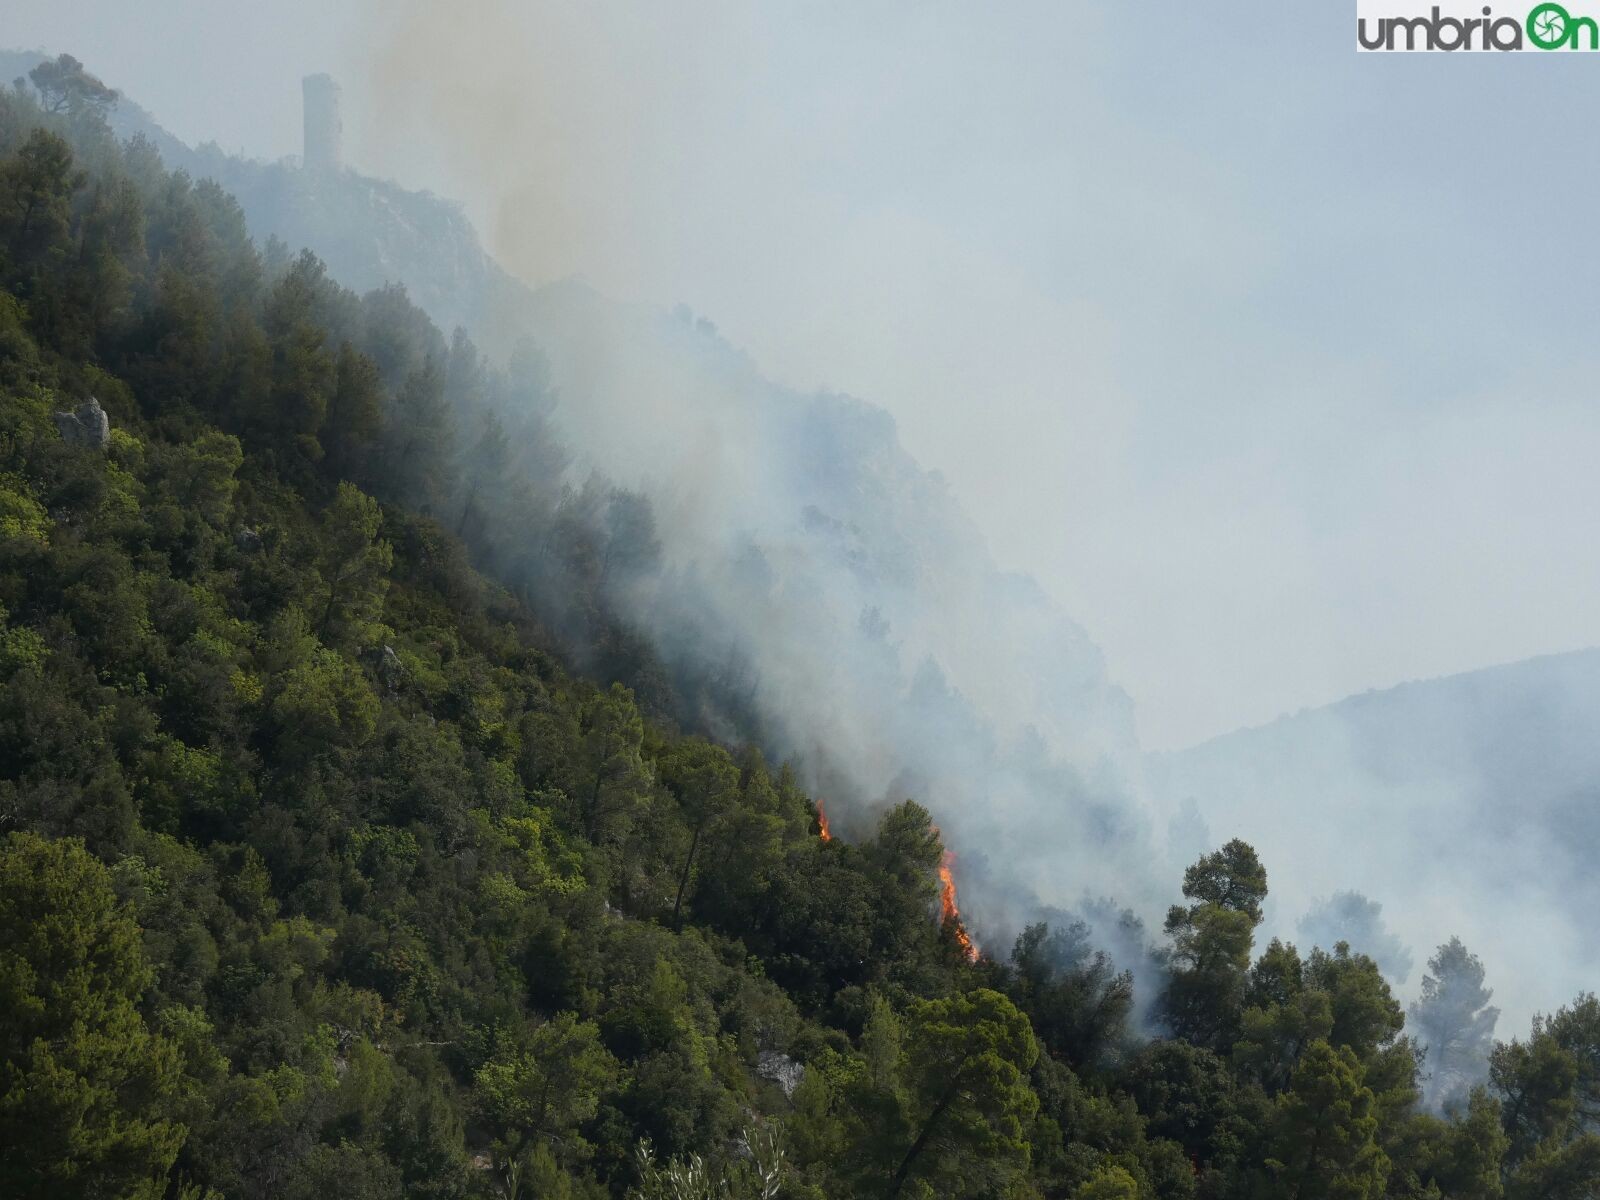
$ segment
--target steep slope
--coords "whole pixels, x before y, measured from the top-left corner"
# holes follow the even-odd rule
[[[1026,1018],[1002,995],[957,985],[1000,977],[968,958],[938,907],[940,840],[924,809],[902,804],[862,846],[818,838],[814,810],[790,773],[645,719],[625,688],[587,684],[562,669],[529,609],[468,565],[468,548],[409,500],[462,492],[444,478],[418,490],[419,434],[448,445],[449,415],[418,427],[427,363],[386,387],[381,363],[420,359],[439,332],[330,285],[310,258],[268,271],[227,197],[150,171],[146,153],[109,144],[98,122],[42,112],[24,96],[0,94],[0,928],[0,1196],[478,1198],[516,1193],[601,1199],[643,1183],[634,1152],[701,1156],[743,1190],[753,1162],[804,1198],[845,1194],[823,1153],[809,1182],[765,1116],[784,1113],[811,1057],[841,1060],[869,989],[928,998],[924,1025],[961,1015],[1006,1038],[1014,1087],[997,1114],[1034,1116],[1025,1074],[1036,1054]],[[902,1135],[832,1117],[810,1144],[888,1147],[935,1184],[951,1172]],[[1023,1146],[986,1155],[984,1169],[1019,1178],[1029,1165]],[[582,553],[570,539],[543,552]]]
[[[773,754],[800,756],[811,783],[835,797],[847,821],[911,791],[925,797],[969,855],[966,871],[980,887],[986,858],[1006,863],[1005,878],[979,907],[1007,936],[1038,894],[1057,904],[1102,891],[1154,911],[1161,903],[1143,815],[1134,797],[1137,756],[1130,702],[1109,680],[1099,651],[1030,579],[1002,573],[937,474],[924,471],[902,448],[888,413],[849,396],[792,392],[771,383],[704,318],[617,303],[571,280],[531,291],[494,265],[457,207],[351,171],[314,172],[181,147],[136,111],[119,130],[147,135],[175,167],[219,181],[240,200],[252,235],[314,250],[338,280],[360,291],[398,282],[442,328],[463,324],[492,351],[536,344],[561,400],[550,419],[579,460],[568,478],[576,486],[590,469],[644,493],[654,503],[661,571],[631,588],[629,611],[670,665],[690,724],[719,734],[756,733]]]
[[[1060,902],[1087,884],[1130,892],[1126,869],[1099,878],[1090,865],[1097,854],[1114,859],[1145,844],[1126,769],[1136,759],[1131,705],[1108,681],[1102,657],[1086,635],[1027,578],[1001,573],[938,475],[921,469],[899,444],[891,416],[847,395],[796,393],[771,384],[703,318],[616,306],[575,283],[538,291],[529,317],[564,400],[556,421],[582,456],[655,499],[667,571],[635,595],[635,610],[713,724],[729,712],[731,695],[743,688],[774,748],[801,756],[824,791],[847,801],[879,802],[898,793],[924,795],[961,847],[1004,861],[1009,880]],[[729,663],[735,678],[693,679]],[[1073,892],[1062,895],[1061,871],[1074,867]]]

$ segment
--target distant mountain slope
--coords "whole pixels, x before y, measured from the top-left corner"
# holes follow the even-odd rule
[[[1286,932],[1311,900],[1352,884],[1385,904],[1385,915],[1420,951],[1457,932],[1485,957],[1502,989],[1551,995],[1595,983],[1585,972],[1600,946],[1591,918],[1600,898],[1600,665],[1600,649],[1590,649],[1371,692],[1146,761],[1153,792],[1174,812],[1191,799],[1215,837],[1242,836],[1257,845],[1269,867],[1284,865],[1272,879],[1278,923]],[[1323,848],[1322,854],[1305,855],[1307,844]]]
[[[1363,693],[1324,707],[1286,716],[1270,724],[1225,735],[1180,752],[1151,756],[1151,761],[1190,779],[1194,771],[1226,770],[1247,758],[1257,763],[1272,762],[1303,776],[1306,760],[1285,759],[1285,752],[1320,759],[1334,733],[1349,744],[1350,764],[1375,779],[1399,784],[1450,779],[1481,800],[1514,792],[1549,796],[1584,790],[1600,783],[1600,688],[1600,649],[1586,649]]]

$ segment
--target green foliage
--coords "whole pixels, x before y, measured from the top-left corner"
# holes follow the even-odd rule
[[[70,147],[61,137],[37,127],[17,153],[0,164],[0,243],[13,270],[34,271],[56,265],[63,253],[70,228],[70,203],[75,192],[84,185],[85,176],[75,168]],[[30,292],[37,296],[47,286],[38,274],[25,274]]]
[[[240,208],[215,185],[167,173],[149,143],[117,144],[102,120],[114,94],[64,57],[0,99],[0,830],[0,1195],[206,1199],[405,1196],[878,1198],[1380,1196],[1478,1198],[1594,1195],[1600,1110],[1600,1006],[1588,995],[1494,1053],[1490,1092],[1470,1090],[1494,1021],[1480,966],[1452,942],[1433,960],[1417,1017],[1434,1069],[1464,1081],[1443,1117],[1418,1107],[1416,1053],[1388,987],[1369,958],[1272,944],[1251,964],[1267,876],[1251,847],[1232,841],[1188,870],[1150,997],[1071,920],[1023,929],[1008,963],[969,960],[938,913],[943,840],[914,799],[853,815],[867,838],[822,840],[797,768],[697,735],[697,704],[620,613],[661,554],[650,504],[596,477],[575,487],[546,419],[556,399],[536,348],[522,346],[502,370],[459,334],[447,342],[397,286],[354,296],[312,256],[250,243]],[[113,420],[105,455],[66,446],[51,417],[93,393]],[[1142,1042],[1131,1024],[1145,1010],[1166,1029]]]
[[[1449,1123],[1428,1115],[1414,1115],[1406,1122],[1398,1143],[1400,1151],[1391,1180],[1391,1190],[1407,1195],[1427,1195],[1431,1192],[1461,1200],[1498,1200],[1502,1195],[1502,1167],[1507,1140],[1502,1130],[1499,1107],[1481,1087],[1470,1093],[1461,1119]]]
[[[1376,1143],[1377,1120],[1373,1113],[1373,1094],[1363,1084],[1360,1063],[1347,1046],[1336,1050],[1323,1040],[1310,1045],[1296,1069],[1289,1090],[1279,1098],[1272,1123],[1270,1156],[1266,1164],[1271,1177],[1271,1194],[1313,1200],[1368,1200],[1381,1196],[1390,1168],[1389,1160]]]
[[[1039,1104],[1027,1081],[1038,1051],[1026,1018],[1001,994],[980,988],[968,994],[915,1003],[901,1019],[879,1003],[863,1036],[861,1070],[851,1073],[845,1088],[856,1117],[855,1141],[847,1156],[848,1168],[868,1196],[977,1196],[1003,1190],[1026,1171],[1029,1157],[1026,1134]]]
[[[1500,1100],[1503,1120],[1508,1139],[1507,1158],[1513,1166],[1532,1156],[1542,1144],[1567,1132],[1575,1114],[1578,1065],[1573,1056],[1536,1021],[1532,1036],[1526,1042],[1516,1039],[1496,1047],[1490,1061],[1490,1084]]]
[[[61,54],[56,59],[43,61],[30,72],[29,78],[40,93],[41,102],[47,111],[77,117],[102,115],[116,100],[118,94],[85,70],[81,62],[69,54]]]
[[[1217,1049],[1227,1049],[1237,1037],[1254,929],[1261,919],[1261,904],[1266,894],[1266,874],[1252,848],[1237,839],[1187,869],[1182,890],[1192,903],[1170,908],[1165,929],[1172,941],[1173,969],[1163,1001],[1166,1019],[1178,1036]]]
[[[1186,871],[1183,882],[1183,894],[1195,903],[1195,907],[1210,906],[1247,915],[1253,925],[1259,923],[1262,916],[1261,905],[1267,893],[1267,875],[1252,847],[1235,838],[1217,851],[1203,857]]]
[[[1457,1103],[1470,1088],[1472,1080],[1483,1076],[1489,1057],[1499,1010],[1488,1004],[1493,992],[1484,986],[1485,973],[1482,963],[1456,938],[1451,939],[1430,958],[1419,1000],[1411,1006],[1410,1019],[1417,1038],[1426,1049],[1428,1074],[1426,1093],[1439,1105]]]
[[[1136,1179],[1120,1166],[1110,1166],[1096,1169],[1095,1173],[1072,1193],[1072,1200],[1140,1200],[1140,1191]]]
[[[33,496],[23,481],[13,475],[0,477],[0,539],[24,538],[37,542],[45,542],[49,524],[48,514]]]
[[[690,841],[684,852],[672,913],[673,924],[679,923],[697,852],[708,828],[726,815],[733,805],[739,781],[739,772],[725,749],[695,738],[684,743],[659,761],[658,769],[662,782],[677,800],[684,820],[690,831]]]
[[[1265,1124],[1269,1107],[1265,1096],[1257,1089],[1241,1082],[1227,1061],[1205,1049],[1181,1040],[1151,1042],[1131,1063],[1123,1078],[1129,1093],[1146,1120],[1149,1135],[1176,1142],[1199,1173],[1214,1181],[1240,1168],[1257,1133]]]
[[[594,1116],[604,1092],[615,1083],[617,1065],[601,1044],[598,1029],[593,1022],[580,1022],[573,1013],[560,1013],[478,1069],[474,1080],[480,1109],[505,1140],[554,1140],[569,1147],[576,1145],[573,1129]]]
[[[1558,1046],[1572,1058],[1577,1072],[1574,1095],[1577,1117],[1587,1128],[1600,1128],[1600,1001],[1593,993],[1585,993],[1553,1015],[1543,1028]]]
[[[29,833],[12,833],[0,847],[0,926],[9,932],[0,953],[0,1147],[0,1192],[24,1200],[69,1194],[85,1196],[160,1196],[160,1178],[174,1160],[185,1133],[181,1126],[161,1115],[178,1085],[179,1065],[175,1046],[149,1030],[137,1006],[151,979],[135,921],[113,894],[109,872],[74,841],[49,842]]]
[[[1531,1158],[1508,1179],[1505,1191],[1506,1200],[1584,1200],[1595,1195],[1600,1186],[1600,1135],[1585,1134],[1569,1142],[1542,1144]]]
[[[319,639],[359,642],[381,612],[393,558],[391,547],[377,537],[383,520],[378,503],[348,482],[340,481],[334,501],[324,515],[318,569],[324,596],[316,632]]]
[[[1117,971],[1108,956],[1091,948],[1088,928],[1080,922],[1052,932],[1043,922],[1026,928],[1018,937],[1011,956],[1015,973],[1011,993],[1041,1039],[1070,1064],[1091,1067],[1098,1065],[1123,1041],[1134,999],[1132,975]]]
[[[274,631],[274,650],[293,656],[269,686],[268,708],[278,735],[280,751],[297,762],[327,748],[358,746],[374,733],[380,705],[368,681],[350,660],[327,648],[315,645],[302,631],[304,626],[289,622]]]

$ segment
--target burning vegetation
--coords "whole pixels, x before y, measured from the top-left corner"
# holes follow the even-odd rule
[[[969,961],[976,962],[979,955],[979,949],[963,926],[957,901],[957,893],[953,875],[955,854],[947,849],[944,853],[939,869],[941,888],[940,900],[941,920],[953,928],[955,938]]]
[[[940,885],[939,915],[941,923],[951,927],[954,937],[969,962],[978,962],[980,949],[964,926],[957,900],[957,890],[953,874],[956,858],[954,851],[944,850],[938,870]],[[814,799],[819,840],[825,843],[834,840],[823,800]],[[932,832],[938,833],[937,826]]]

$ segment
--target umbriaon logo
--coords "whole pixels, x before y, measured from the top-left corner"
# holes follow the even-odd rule
[[[1377,15],[1369,11],[1381,6],[1368,0],[1358,0],[1358,49],[1364,51],[1445,51],[1600,50],[1600,22],[1593,16],[1574,14],[1568,6],[1554,2],[1539,3],[1521,16],[1497,15],[1489,4],[1482,6],[1480,15],[1465,15],[1476,5],[1434,5],[1428,15]]]

